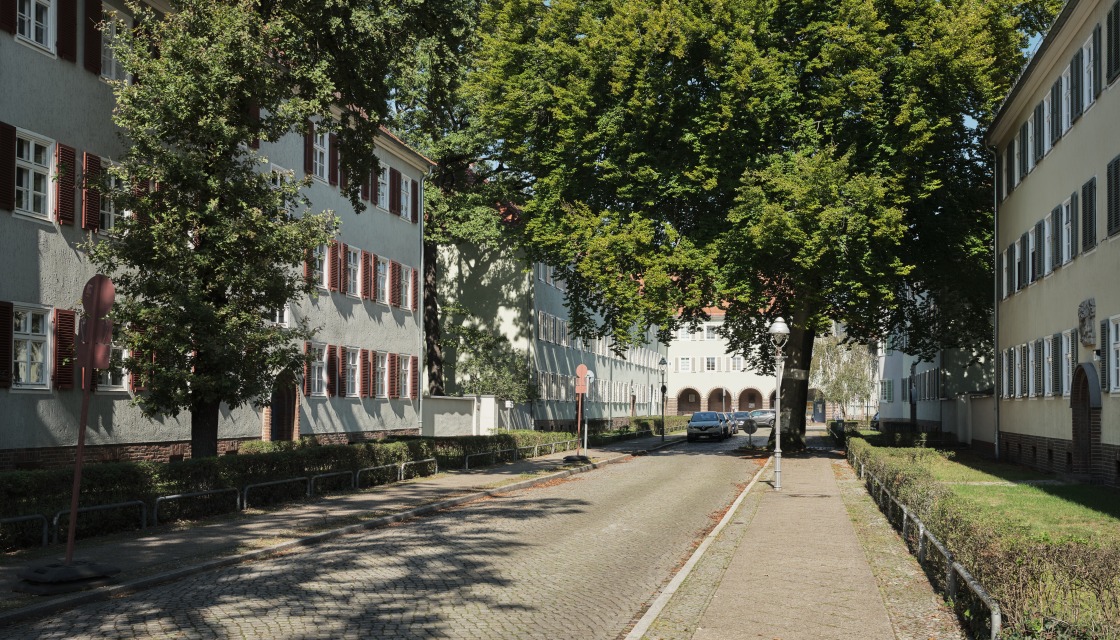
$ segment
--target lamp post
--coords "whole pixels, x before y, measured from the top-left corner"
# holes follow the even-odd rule
[[[774,430],[775,436],[775,490],[780,492],[781,488],[781,388],[785,357],[783,349],[788,339],[790,331],[783,318],[779,317],[768,327],[772,343],[775,348],[775,364],[776,382]]]
[[[661,395],[660,399],[662,424],[661,425],[661,439],[663,444],[665,443],[667,427],[665,420],[665,396],[667,389],[665,382],[665,378],[667,369],[667,361],[665,357],[662,357],[659,362],[659,366],[661,377]]]

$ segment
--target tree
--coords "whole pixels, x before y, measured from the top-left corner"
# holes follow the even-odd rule
[[[847,417],[847,408],[854,403],[869,404],[874,392],[874,369],[877,361],[866,345],[847,342],[835,336],[825,336],[817,339],[814,349],[810,380],[810,386],[818,390],[825,401],[833,403],[839,406],[842,416]]]
[[[541,258],[559,267],[569,283],[571,313],[577,333],[609,332],[623,348],[641,336],[631,328],[696,322],[708,304],[726,307],[724,330],[731,346],[762,372],[774,367],[767,327],[779,315],[791,325],[782,395],[784,407],[804,406],[814,337],[831,320],[842,321],[855,340],[871,341],[894,329],[913,333],[910,342],[917,353],[945,346],[983,348],[990,336],[991,289],[990,159],[979,138],[1021,66],[1027,37],[1049,21],[1060,4],[1052,0],[966,0],[957,3],[781,2],[678,0],[650,3],[639,0],[558,1],[495,0],[483,14],[483,37],[473,87],[482,97],[479,117],[496,142],[494,156],[526,177],[524,214],[528,236]],[[803,411],[791,411],[782,421],[803,432]],[[913,292],[923,292],[933,304],[922,308]],[[605,322],[595,327],[591,311],[599,311]]]
[[[95,240],[89,249],[92,263],[115,279],[119,296],[115,316],[131,354],[125,363],[144,392],[136,401],[147,416],[191,411],[192,457],[217,455],[219,407],[266,403],[276,375],[297,370],[303,359],[297,341],[310,337],[313,329],[305,324],[285,330],[264,319],[296,297],[314,293],[299,271],[299,264],[335,233],[337,221],[331,212],[312,213],[300,190],[307,182],[267,173],[267,159],[256,150],[256,141],[276,141],[287,135],[305,133],[313,117],[317,128],[337,136],[342,168],[349,176],[367,176],[375,167],[374,140],[387,113],[393,76],[412,65],[422,41],[458,24],[458,16],[442,1],[402,9],[346,0],[308,5],[284,0],[180,0],[171,14],[161,17],[135,5],[139,28],[117,40],[113,50],[136,81],[115,83],[117,105],[113,117],[127,148],[101,188],[118,209],[131,212],[105,240]],[[357,212],[361,212],[360,180],[349,180],[348,195]]]

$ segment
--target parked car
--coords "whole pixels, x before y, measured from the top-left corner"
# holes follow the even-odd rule
[[[701,438],[709,438],[722,440],[730,436],[730,427],[726,421],[722,419],[720,413],[709,411],[707,412],[696,412],[691,416],[687,425],[686,436],[688,442],[694,442]]]
[[[750,411],[750,418],[758,428],[773,428],[775,423],[775,413],[773,410],[762,409],[758,410]]]

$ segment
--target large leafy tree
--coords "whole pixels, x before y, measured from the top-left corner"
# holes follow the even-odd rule
[[[892,330],[908,331],[913,351],[924,354],[943,346],[981,347],[991,334],[990,162],[979,137],[1021,65],[1027,37],[1049,21],[1060,3],[1053,0],[868,1],[640,0],[493,0],[484,13],[483,41],[472,87],[479,96],[480,118],[494,138],[495,156],[525,177],[525,224],[536,251],[568,275],[574,327],[581,332],[611,333],[621,347],[640,338],[633,328],[694,321],[708,304],[727,308],[725,328],[731,345],[762,371],[774,366],[766,327],[779,315],[791,322],[782,406],[804,406],[814,337],[829,320],[842,321],[852,339],[875,339]],[[787,419],[803,429],[803,411],[791,410]],[[592,323],[595,310],[606,322]]]
[[[146,391],[137,401],[147,416],[191,411],[192,456],[216,455],[219,406],[266,402],[276,376],[297,370],[302,358],[296,340],[310,336],[313,329],[305,325],[286,329],[271,325],[265,318],[294,299],[313,292],[297,268],[311,249],[333,236],[338,222],[331,211],[314,212],[301,191],[307,182],[267,174],[267,160],[257,149],[256,141],[276,141],[287,135],[304,133],[313,117],[318,129],[336,133],[343,168],[350,176],[369,176],[375,165],[374,140],[388,113],[394,79],[413,67],[424,42],[461,22],[454,3],[440,0],[404,5],[345,0],[311,4],[290,0],[176,0],[173,13],[162,17],[135,6],[141,26],[116,42],[115,51],[135,81],[116,83],[117,106],[113,116],[127,147],[103,188],[118,209],[131,212],[106,240],[93,242],[90,255],[96,267],[115,278],[119,296],[115,314],[132,355],[125,363]],[[348,195],[355,209],[361,213],[360,180],[350,180]]]

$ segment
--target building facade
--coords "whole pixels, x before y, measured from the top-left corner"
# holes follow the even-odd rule
[[[614,354],[607,339],[581,340],[570,335],[567,309],[565,305],[566,285],[547,264],[527,262],[514,251],[499,249],[484,251],[472,246],[442,249],[440,256],[440,301],[462,306],[483,329],[504,337],[510,347],[526,357],[536,399],[498,411],[498,424],[508,427],[574,431],[577,419],[576,368],[584,364],[591,373],[584,408],[586,419],[605,425],[625,426],[631,417],[660,416],[662,371],[659,365],[667,350],[656,341],[656,331],[649,331],[646,346],[631,348],[621,355]],[[463,380],[456,380],[453,370],[445,382],[449,394],[462,394]],[[451,361],[459,357],[454,348],[446,349],[444,357]]]
[[[996,245],[998,400],[998,447],[1001,457],[1040,469],[1068,473],[1096,482],[1117,485],[1120,478],[1120,291],[1115,279],[1120,263],[1120,136],[1115,131],[1120,112],[1120,3],[1106,0],[1069,0],[1003,103],[986,139],[996,154]]]
[[[81,245],[109,231],[122,213],[85,183],[123,151],[110,117],[115,101],[108,79],[123,79],[123,72],[95,26],[109,10],[129,21],[123,7],[99,0],[43,0],[19,2],[0,1],[0,74],[6,87],[0,99],[0,469],[63,465],[73,458],[82,393],[75,367],[65,355],[75,340],[76,311],[84,284],[95,273]],[[418,432],[421,326],[415,273],[421,268],[423,182],[431,164],[387,132],[378,140],[377,153],[384,170],[362,192],[372,205],[358,216],[340,192],[336,153],[329,133],[290,135],[274,144],[262,143],[258,152],[271,163],[271,170],[315,177],[307,194],[317,209],[333,209],[342,219],[337,241],[319,249],[305,271],[320,283],[319,295],[277,312],[272,320],[283,323],[306,318],[321,329],[315,341],[304,346],[313,357],[302,380],[281,381],[267,409],[221,410],[219,451],[234,452],[242,440],[314,436],[328,442]],[[190,415],[145,419],[130,401],[138,393],[125,370],[101,371],[90,409],[89,456],[94,460],[143,459],[166,461],[190,456]],[[153,8],[166,13],[172,8],[157,0]]]
[[[746,411],[772,407],[775,399],[775,378],[746,370],[743,357],[730,352],[726,340],[719,335],[718,330],[723,324],[724,316],[720,309],[709,309],[709,318],[695,331],[687,327],[680,327],[668,351],[669,370],[666,413],[672,415],[687,415],[697,411]]]

